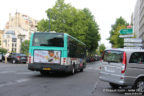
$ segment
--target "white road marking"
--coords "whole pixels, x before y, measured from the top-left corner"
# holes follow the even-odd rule
[[[9,68],[14,67],[19,67],[28,66],[28,64],[0,64],[0,68],[5,68],[5,67]]]
[[[30,80],[28,79],[20,79],[15,81],[17,82],[15,83],[22,83],[25,82]]]
[[[92,70],[99,70],[99,68],[92,68],[90,67],[85,69]]]
[[[100,66],[96,66],[92,67],[86,67],[86,69],[91,70],[100,70]]]
[[[17,71],[1,71],[0,74],[12,73],[15,73]]]
[[[16,81],[11,81],[6,83],[0,84],[0,87],[2,87],[14,85],[18,84],[29,81],[30,79],[23,78],[25,79],[14,80]]]
[[[22,75],[33,74],[35,73],[33,72],[19,72],[15,74]]]
[[[34,74],[34,72],[28,72],[30,71],[26,72],[14,71],[1,71],[0,74],[14,74],[21,75]]]
[[[0,68],[7,68],[5,67],[9,68],[10,67],[14,67],[12,66],[0,66]]]

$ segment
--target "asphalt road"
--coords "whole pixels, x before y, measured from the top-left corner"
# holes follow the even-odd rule
[[[125,96],[125,93],[113,92],[109,90],[111,89],[108,83],[99,80],[98,77],[99,67],[100,63],[99,62],[95,62],[87,65],[87,68],[83,71],[85,72],[80,72],[74,75],[70,75],[62,73],[51,73],[50,75],[46,76],[41,76],[39,72],[37,72],[29,71],[27,68],[27,64],[0,64],[0,96]]]

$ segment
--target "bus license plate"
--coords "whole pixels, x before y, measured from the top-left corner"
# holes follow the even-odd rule
[[[51,70],[51,68],[43,68],[43,70]]]

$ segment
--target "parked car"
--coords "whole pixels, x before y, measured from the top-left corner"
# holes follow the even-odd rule
[[[86,61],[88,62],[92,62],[100,60],[100,56],[90,56],[88,57],[87,57]]]
[[[90,62],[90,57],[87,57],[86,60],[86,62]]]
[[[90,57],[87,57],[86,61],[89,62],[93,62],[94,61],[94,57],[92,56],[88,56]]]
[[[27,56],[25,54],[19,53],[12,53],[8,56],[7,60],[8,58],[8,62],[10,62],[14,64],[17,63],[26,63],[27,61]]]
[[[140,49],[109,49],[104,51],[104,54],[102,58],[103,59],[102,62],[101,70],[100,72],[99,79],[104,81],[109,82],[110,86],[113,88],[117,88],[122,87],[131,86],[139,91],[140,91],[144,92],[144,50]]]
[[[98,61],[100,60],[100,56],[96,55],[98,56],[94,56],[95,59],[93,60]]]

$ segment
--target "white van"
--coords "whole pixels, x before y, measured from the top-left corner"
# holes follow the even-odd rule
[[[104,81],[109,82],[110,86],[113,88],[117,88],[127,86],[131,86],[139,91],[144,91],[144,50],[140,49],[136,50],[137,49],[107,49],[109,50],[105,50],[102,59],[102,64],[99,79]]]

